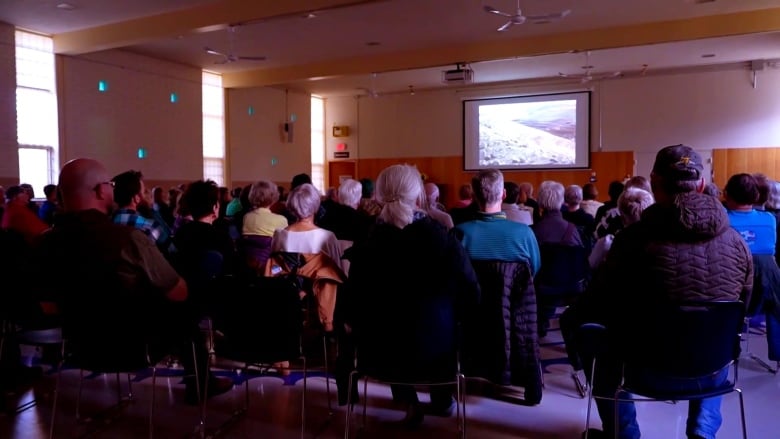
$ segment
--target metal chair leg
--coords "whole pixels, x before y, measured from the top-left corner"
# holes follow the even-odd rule
[[[588,439],[589,431],[590,428],[589,425],[591,414],[593,399],[593,389],[594,385],[596,360],[594,356],[591,366],[590,384],[587,388],[587,395],[588,401],[586,415],[586,421],[584,439]]]
[[[351,417],[354,407],[354,401],[352,401],[352,387],[357,384],[354,381],[357,376],[357,371],[353,370],[349,375],[348,379],[347,400],[346,414],[345,425],[345,439],[349,439],[350,432],[351,426]]]
[[[742,433],[743,439],[747,439],[746,419],[745,415],[744,404],[744,399],[742,391],[740,388],[733,389],[738,393],[739,397],[740,410],[741,420]]]
[[[307,380],[307,362],[305,357],[302,357],[303,367],[303,388],[301,404],[301,439],[305,439],[306,415],[306,402]]]
[[[49,432],[49,439],[53,439],[56,419],[56,415],[57,405],[59,393],[59,387],[61,378],[62,370],[62,365],[60,362],[55,380],[55,385],[53,398],[52,409]]]
[[[326,389],[326,393],[328,408],[328,416],[330,417],[334,414],[332,406],[331,397],[330,380],[329,371],[328,350],[327,335],[323,335],[323,347],[324,369]]]
[[[149,438],[153,439],[154,431],[154,416],[155,404],[156,372],[156,366],[152,366],[152,384],[151,397],[149,419]]]
[[[362,422],[361,429],[365,429],[366,425],[367,415],[367,392],[368,376],[364,376],[364,388],[363,407]]]
[[[77,421],[81,421],[80,409],[80,405],[82,394],[83,381],[84,371],[83,369],[79,369],[79,374],[80,374],[79,378],[77,395],[76,408],[76,419]]]
[[[746,317],[744,321],[745,329],[744,335],[745,341],[745,352],[749,358],[755,361],[762,367],[772,374],[777,374],[778,369],[771,366],[762,359],[756,355],[751,352],[750,347],[750,317]]]

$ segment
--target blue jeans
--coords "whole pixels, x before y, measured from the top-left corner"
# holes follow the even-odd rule
[[[720,408],[722,396],[712,398],[689,400],[686,428],[687,437],[697,436],[706,439],[715,439],[716,434],[722,423]],[[643,387],[648,387],[659,393],[666,393],[691,392],[709,389],[723,384],[728,378],[728,366],[715,375],[697,380],[661,378],[645,375],[637,375],[632,377],[633,382],[641,382]],[[594,393],[598,396],[613,397],[620,377],[620,363],[611,358],[597,359]],[[634,403],[622,401],[618,403],[618,426],[620,439],[639,439],[641,435],[637,421]],[[597,399],[596,403],[602,422],[604,430],[610,437],[614,435],[614,416],[615,408],[614,401],[607,399]]]

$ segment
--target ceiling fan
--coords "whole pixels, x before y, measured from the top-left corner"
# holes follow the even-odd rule
[[[220,56],[222,59],[215,61],[215,64],[226,64],[244,60],[249,61],[263,61],[267,59],[265,56],[245,56],[234,54],[234,36],[237,31],[238,26],[232,25],[228,27],[229,50],[227,53],[221,52],[212,48],[208,47],[203,48],[206,53],[210,55]]]
[[[623,72],[621,71],[616,71],[611,73],[599,74],[593,74],[592,70],[594,66],[590,64],[590,51],[585,51],[585,65],[580,67],[585,70],[585,74],[567,74],[559,71],[559,76],[565,78],[571,78],[578,79],[584,84],[596,80],[616,78],[622,76]]]
[[[484,11],[493,14],[509,18],[507,22],[497,29],[497,31],[502,32],[506,31],[514,25],[520,25],[529,22],[535,24],[542,24],[561,19],[565,17],[571,13],[571,10],[567,9],[560,12],[540,15],[523,15],[520,5],[520,0],[517,0],[516,12],[513,14],[501,11],[491,6],[487,5],[483,7]]]

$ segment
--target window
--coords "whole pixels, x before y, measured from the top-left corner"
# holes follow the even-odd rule
[[[211,179],[221,186],[225,186],[225,132],[224,109],[224,94],[221,75],[203,71],[202,80],[203,145],[203,169],[204,179]]]
[[[324,100],[318,97],[311,96],[311,176],[313,185],[319,189],[321,193],[325,193],[324,159],[325,153],[325,139]]]
[[[58,174],[57,158],[59,142],[55,68],[55,59],[53,51],[53,42],[50,37],[18,30],[15,32],[16,68],[17,87],[16,92],[17,140],[19,151],[19,175],[21,183],[28,183],[32,185],[36,194],[42,196],[44,186],[56,181]]]

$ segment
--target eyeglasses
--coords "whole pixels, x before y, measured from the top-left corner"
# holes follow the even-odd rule
[[[97,191],[100,187],[101,185],[106,184],[110,185],[113,189],[115,186],[115,182],[113,181],[106,181],[99,183],[96,186],[95,184],[94,190]]]

